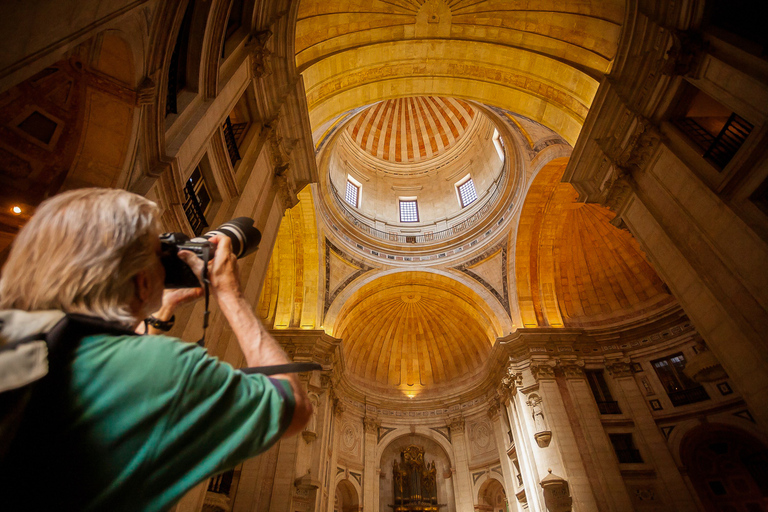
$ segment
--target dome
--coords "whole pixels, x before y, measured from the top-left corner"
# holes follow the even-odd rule
[[[483,365],[497,336],[491,316],[478,305],[483,303],[476,293],[443,276],[422,272],[404,272],[382,277],[364,286],[348,300],[337,318],[334,335],[345,340],[343,349],[351,377],[365,383],[366,387],[384,393],[401,393],[411,397],[449,386],[465,386]]]
[[[346,134],[364,151],[375,158],[394,163],[416,163],[438,156],[456,144],[467,131],[477,112],[468,102],[459,99],[427,96],[419,96],[387,100],[367,108],[348,124]]]

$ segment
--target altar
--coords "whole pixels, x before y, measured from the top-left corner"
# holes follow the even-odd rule
[[[396,460],[393,461],[392,471],[394,491],[394,504],[388,505],[396,512],[438,512],[440,508],[447,505],[437,503],[437,473],[434,459],[430,464],[426,463],[424,456],[424,449],[412,444],[401,451],[400,463]]]

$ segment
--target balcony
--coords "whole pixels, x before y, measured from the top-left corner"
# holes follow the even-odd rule
[[[596,401],[601,415],[622,414],[620,409],[617,401]]]
[[[667,393],[672,403],[675,407],[694,403],[709,400],[709,396],[702,386],[695,387]]]
[[[615,450],[619,463],[642,463],[643,460],[638,449],[617,449]]]

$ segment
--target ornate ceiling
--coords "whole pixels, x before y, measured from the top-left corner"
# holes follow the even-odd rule
[[[481,308],[482,299],[470,289],[449,278],[432,273],[404,272],[384,276],[360,288],[346,303],[336,318],[334,335],[345,340],[343,347],[348,369],[353,376],[386,389],[394,388],[411,397],[429,388],[433,390],[445,384],[457,385],[456,379],[468,380],[475,374],[485,360],[495,339],[500,333],[495,330],[489,313]]]
[[[428,95],[469,99],[521,114],[547,126],[574,144],[603,74],[609,71],[616,51],[624,17],[625,2],[621,0],[583,0],[576,2],[541,2],[486,0],[372,0],[368,2],[302,0],[299,7],[295,44],[296,64],[303,76],[313,131],[323,131],[339,116],[358,107],[404,96]]]
[[[402,98],[383,101],[364,110],[348,126],[346,132],[357,145],[370,155],[388,162],[403,163],[412,163],[424,161],[442,154],[456,143],[462,136],[475,117],[475,110],[467,102],[453,98],[423,96]]]
[[[556,328],[621,329],[676,308],[676,303],[629,233],[611,224],[613,213],[596,205],[579,203],[573,187],[559,182],[602,75],[610,70],[624,16],[624,1],[530,2],[479,0],[374,0],[365,3],[301,0],[296,35],[296,63],[303,76],[321,170],[328,174],[328,162],[335,157],[340,187],[350,174],[361,181],[363,204],[344,222],[328,218],[327,194],[320,188],[302,194],[301,203],[284,217],[262,297],[261,311],[274,327],[320,328],[341,340],[347,377],[368,395],[436,397],[477,384],[496,340],[520,328],[545,327]],[[519,194],[508,194],[489,209],[477,210],[494,224],[456,231],[456,242],[427,254],[414,235],[387,239],[399,249],[389,253],[351,232],[363,213],[385,235],[389,232],[382,193],[415,196],[439,211],[441,201],[426,199],[445,182],[451,187],[466,174],[482,177],[473,150],[481,140],[489,143],[495,127],[502,136],[504,158]],[[441,166],[434,185],[413,169],[459,161],[456,172]],[[436,219],[434,229],[452,229],[450,216]],[[452,189],[444,201],[455,201]],[[397,175],[394,168],[411,170]]]

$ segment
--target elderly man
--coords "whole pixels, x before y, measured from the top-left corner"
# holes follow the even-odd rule
[[[175,292],[163,298],[164,269],[160,260],[158,211],[156,205],[143,197],[114,189],[82,189],[63,193],[44,202],[15,240],[0,278],[1,344],[49,329],[66,313],[84,315],[106,323],[103,330],[81,338],[36,386],[0,468],[3,510],[166,510],[196,484],[267,449],[280,438],[298,433],[312,415],[312,406],[295,375],[246,375],[211,357],[198,346],[155,334],[140,336],[131,334],[153,311],[167,321],[176,306],[199,292]],[[249,366],[282,364],[290,361],[256,318],[241,292],[235,259],[227,236],[211,238],[217,250],[209,266],[210,290],[234,332]],[[187,251],[178,255],[200,275],[203,262]]]

